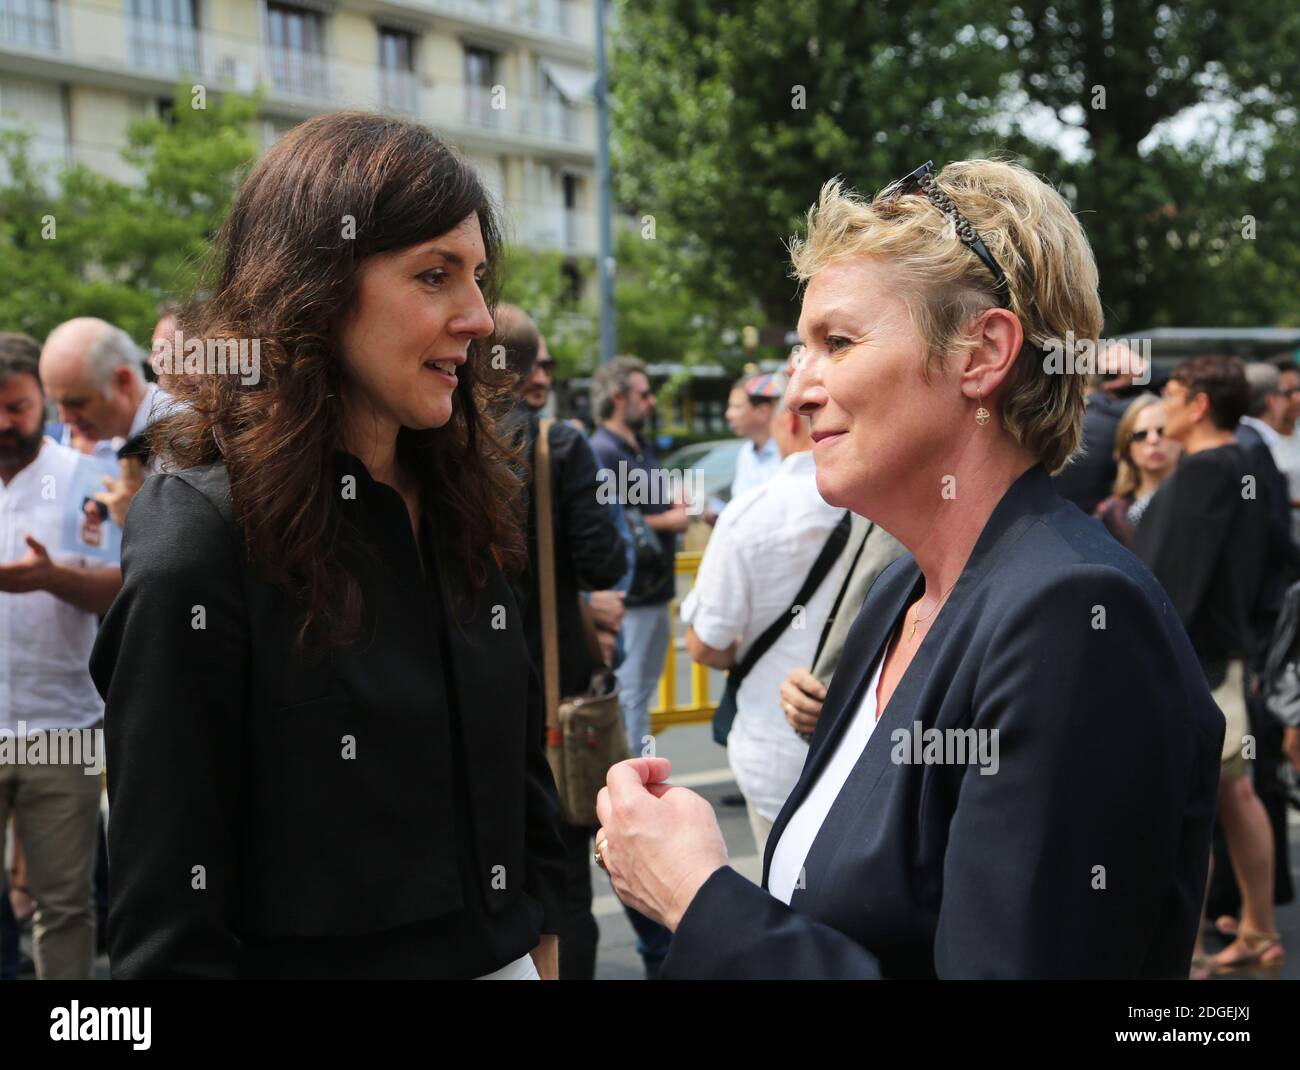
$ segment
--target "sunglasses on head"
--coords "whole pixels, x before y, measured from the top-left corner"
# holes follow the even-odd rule
[[[982,262],[995,277],[995,291],[1001,308],[1010,308],[1010,290],[1007,277],[969,221],[956,207],[948,196],[936,185],[933,161],[928,161],[907,175],[893,183],[880,193],[877,200],[887,202],[917,192],[924,196],[951,221],[957,236]]]

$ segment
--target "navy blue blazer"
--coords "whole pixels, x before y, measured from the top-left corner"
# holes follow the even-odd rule
[[[906,608],[923,590],[923,579],[910,553],[891,565],[874,584],[848,637],[802,772],[768,839],[762,888],[725,866],[709,877],[682,918],[661,975],[668,978],[1186,977],[1205,884],[1225,725],[1179,618],[1151,573],[1096,522],[1057,495],[1043,467],[1034,465],[1015,482],[996,507],[812,845],[789,907],[766,892],[773,852],[791,818],[828,762]],[[914,728],[997,731],[998,772],[984,776],[979,764],[904,764]]]

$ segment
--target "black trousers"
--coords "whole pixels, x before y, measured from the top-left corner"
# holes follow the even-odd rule
[[[599,930],[592,911],[593,894],[591,876],[592,841],[596,829],[579,827],[562,823],[562,837],[566,850],[565,860],[566,876],[565,917],[559,937],[559,979],[564,980],[593,980],[595,976]]]

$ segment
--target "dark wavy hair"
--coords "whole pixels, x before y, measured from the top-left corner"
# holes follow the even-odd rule
[[[1235,430],[1241,417],[1249,412],[1251,398],[1249,385],[1245,372],[1245,365],[1240,357],[1228,355],[1203,355],[1186,360],[1174,369],[1169,377],[1185,386],[1189,400],[1197,394],[1206,394],[1210,421],[1219,430]]]
[[[370,556],[343,513],[336,487],[334,451],[341,449],[343,369],[338,332],[356,297],[358,267],[368,256],[432,240],[477,213],[487,255],[486,300],[494,310],[501,239],[490,196],[469,163],[422,125],[375,114],[344,112],[316,117],[294,128],[264,155],[242,184],[215,242],[206,282],[180,315],[181,328],[192,337],[260,340],[260,380],[247,386],[235,375],[203,375],[176,387],[185,405],[153,426],[151,439],[165,466],[177,469],[219,462],[227,467],[233,504],[242,527],[249,561],[261,576],[305,603],[298,645],[324,649],[356,640],[364,611],[360,579],[346,564]],[[464,573],[447,579],[476,593],[487,583],[490,556],[512,574],[527,564],[519,517],[521,482],[512,469],[515,451],[501,439],[489,414],[512,386],[512,375],[491,368],[489,339],[477,339],[458,375],[451,420],[440,429],[399,431],[397,457],[419,482],[424,503],[437,503],[437,538]]]

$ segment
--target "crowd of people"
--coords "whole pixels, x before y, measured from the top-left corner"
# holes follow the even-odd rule
[[[264,339],[259,382],[212,374],[150,378],[142,350],[116,325],[79,317],[37,339],[0,332],[0,730],[28,742],[70,731],[89,741],[76,761],[24,761],[0,752],[0,824],[7,874],[0,910],[0,969],[21,974],[17,928],[30,914],[37,977],[91,977],[98,935],[115,977],[595,977],[592,859],[610,872],[648,976],[1168,976],[1276,966],[1284,957],[1273,908],[1290,900],[1286,769],[1300,770],[1300,719],[1271,698],[1296,661],[1285,609],[1300,574],[1300,369],[1202,355],[1161,373],[1121,346],[1107,349],[1091,376],[1049,376],[1033,356],[1049,337],[1096,337],[1101,316],[1087,239],[1059,195],[1022,169],[980,160],[912,174],[871,203],[828,185],[794,254],[806,291],[798,347],[782,371],[745,375],[732,386],[725,417],[742,445],[729,498],[703,511],[712,533],[680,615],[689,656],[728,675],[713,724],[743,801],[765,876],[758,888],[731,872],[707,802],[666,782],[649,720],[672,632],[677,546],[693,515],[684,495],[602,495],[602,485],[668,487],[652,436],[656,400],[643,362],[618,356],[594,372],[587,425],[552,417],[554,361],[527,310],[492,301],[500,243],[490,198],[465,161],[418,124],[346,112],[305,122],[266,154],[242,186],[215,244],[215,274],[202,302],[163,309],[154,335]],[[883,744],[884,724],[978,736],[984,762],[911,762]],[[916,317],[881,258],[922,287],[929,271],[968,296]],[[611,757],[606,787],[573,805],[572,737]],[[572,716],[615,695],[615,739]],[[331,220],[361,204],[362,236],[342,240]],[[1096,899],[1098,867],[1124,890]],[[1027,215],[1048,235],[1026,254]]]

